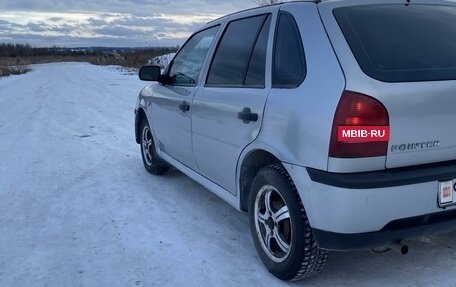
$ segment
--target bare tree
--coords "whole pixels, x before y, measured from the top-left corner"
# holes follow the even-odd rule
[[[283,1],[277,0],[254,0],[255,3],[259,6],[263,6],[276,4],[281,2]]]

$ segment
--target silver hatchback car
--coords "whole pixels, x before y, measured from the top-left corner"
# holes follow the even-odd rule
[[[172,165],[216,194],[237,209],[248,212],[253,240],[260,258],[271,273],[284,280],[296,280],[309,277],[323,268],[330,250],[340,251],[399,247],[404,254],[407,250],[404,239],[456,230],[456,134],[456,6],[455,2],[438,0],[348,0],[344,1],[301,1],[263,7],[232,14],[208,23],[187,40],[163,75],[159,67],[147,66],[140,70],[140,79],[154,82],[141,91],[136,108],[136,141],[140,144],[145,169],[154,174],[164,174]]]

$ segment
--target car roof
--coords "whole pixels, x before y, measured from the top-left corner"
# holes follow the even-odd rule
[[[316,3],[314,4],[325,3],[337,2],[341,3],[352,2],[355,0],[297,0],[291,1],[282,2],[274,4],[270,4],[251,8],[237,11],[223,16],[205,23],[207,24],[211,24],[222,20],[230,17],[234,15],[241,14],[247,12],[263,9],[270,7],[281,6],[286,5],[292,3]],[[433,3],[433,1],[429,0],[390,0],[394,2],[409,4],[408,3],[413,4],[415,2],[420,3],[424,2],[428,2]],[[381,3],[380,0],[371,1],[367,0],[359,0],[359,2],[367,2],[365,3],[377,2]],[[456,0],[444,0],[438,2],[455,2]]]
[[[256,7],[251,8],[238,11],[228,14],[216,19],[212,20],[206,23],[209,24],[215,22],[216,22],[225,18],[227,18],[231,16],[245,12],[257,10],[262,9],[269,7],[280,6],[290,3],[308,2],[315,3],[330,1],[332,0],[301,0],[297,1],[292,1],[282,2],[274,4],[270,4]]]

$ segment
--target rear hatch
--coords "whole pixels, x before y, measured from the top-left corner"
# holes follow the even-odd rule
[[[432,1],[432,4],[402,4],[397,3],[377,4],[365,1],[369,4],[345,5],[336,4],[330,9],[334,23],[322,17],[326,25],[330,27],[328,31],[345,73],[347,84],[346,89],[367,95],[380,101],[385,107],[389,116],[390,137],[386,154],[385,168],[391,168],[446,161],[456,160],[456,6],[442,1]],[[334,30],[334,26],[339,26],[339,31]]]

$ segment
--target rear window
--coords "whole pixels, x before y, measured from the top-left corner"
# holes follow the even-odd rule
[[[447,6],[384,4],[380,5],[353,6],[334,9],[333,13],[352,51],[362,70],[371,77],[386,82],[402,82],[448,80],[456,80],[456,7]]]

